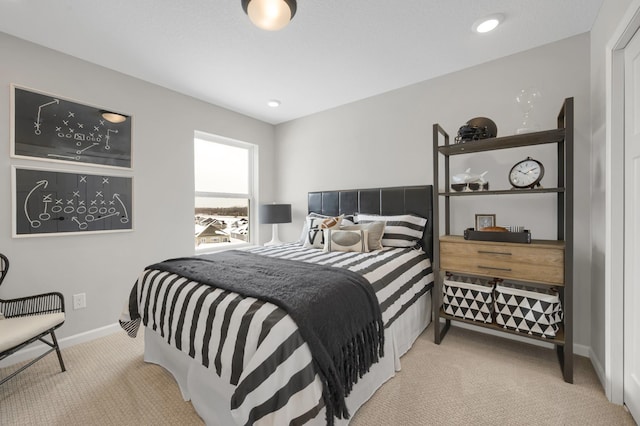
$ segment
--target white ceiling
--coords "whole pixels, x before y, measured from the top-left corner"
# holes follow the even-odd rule
[[[290,25],[278,32],[267,32],[254,27],[244,13],[239,0],[0,0],[0,31],[4,32],[273,124],[290,120],[429,79],[491,60],[589,31],[604,0],[299,0],[297,13]],[[471,27],[475,20],[493,13],[505,14],[504,23],[494,32],[482,35],[473,33]],[[269,99],[280,99],[283,105],[274,109],[265,105]]]

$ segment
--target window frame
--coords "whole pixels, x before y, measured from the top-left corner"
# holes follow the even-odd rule
[[[249,240],[245,242],[222,244],[218,247],[210,247],[202,248],[194,247],[196,253],[203,253],[235,248],[252,245],[257,241],[257,209],[258,167],[258,146],[254,144],[233,139],[200,131],[194,131],[193,145],[194,151],[193,158],[195,163],[195,143],[196,139],[219,144],[245,149],[248,151],[248,193],[236,193],[195,191],[196,182],[195,177],[195,164],[194,167],[194,179],[193,183],[194,197],[193,211],[195,215],[195,199],[199,197],[202,198],[229,198],[244,199],[248,200],[249,230]]]

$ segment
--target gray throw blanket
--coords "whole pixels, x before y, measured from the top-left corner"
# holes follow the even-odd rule
[[[364,277],[345,269],[284,259],[274,258],[236,250],[231,250],[215,254],[195,257],[172,259],[147,267],[177,274],[198,282],[270,302],[282,308],[292,317],[310,348],[317,371],[323,382],[323,396],[327,413],[327,424],[332,425],[335,417],[350,418],[345,400],[357,380],[383,355],[384,329],[380,308],[373,288]]]

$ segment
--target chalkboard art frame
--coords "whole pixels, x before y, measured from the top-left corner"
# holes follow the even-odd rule
[[[87,104],[39,91],[11,84],[11,157],[22,158],[128,169],[132,169],[132,116],[109,109]]]
[[[12,214],[13,238],[27,237],[133,231],[133,177],[37,168],[29,168],[18,166],[12,166],[12,195],[13,205]]]

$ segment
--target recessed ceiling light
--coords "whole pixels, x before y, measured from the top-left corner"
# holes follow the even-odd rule
[[[481,33],[485,33],[494,30],[504,19],[504,15],[500,14],[495,14],[488,16],[478,20],[473,24],[472,28],[474,32]]]
[[[275,100],[275,99],[267,102],[267,105],[272,108],[275,108],[280,106],[281,102],[279,100]]]

